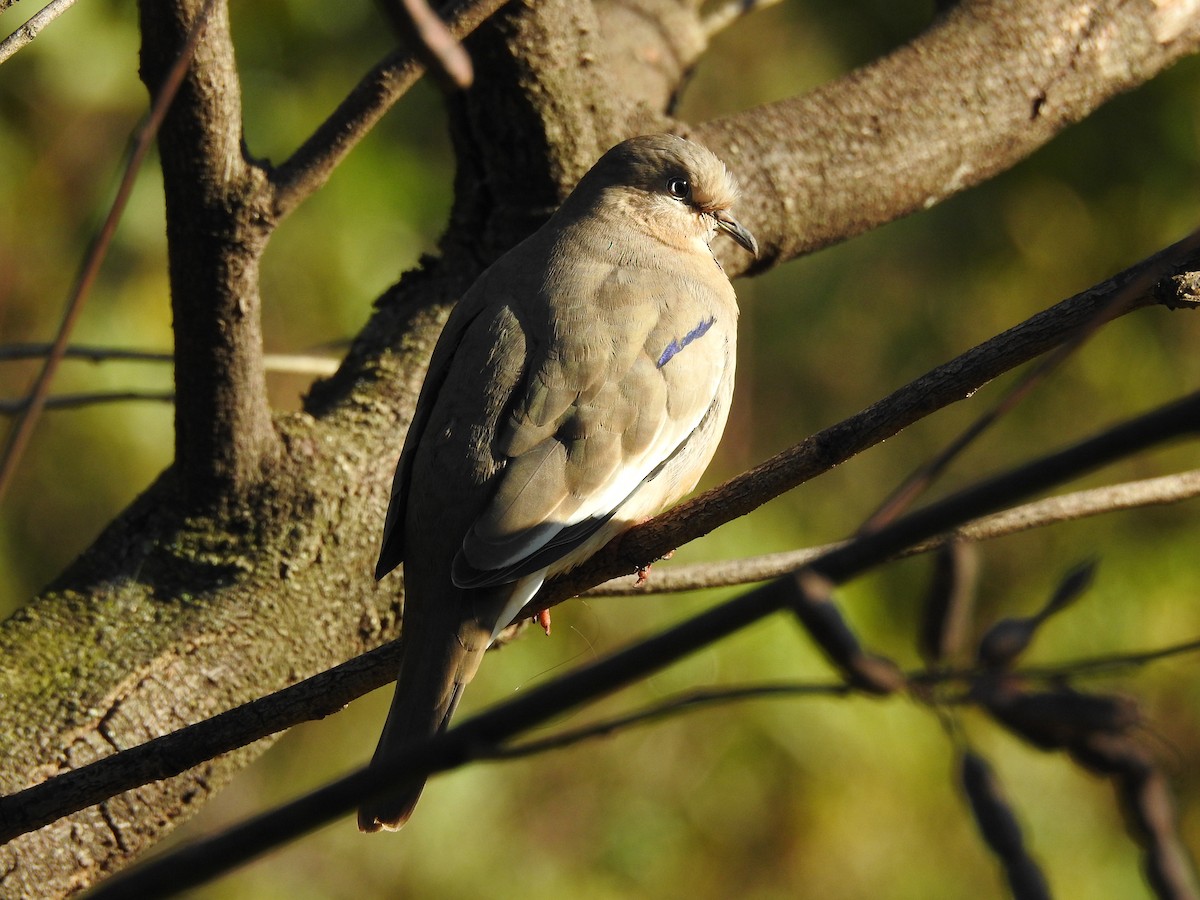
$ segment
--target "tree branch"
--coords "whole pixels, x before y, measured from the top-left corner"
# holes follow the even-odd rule
[[[1115,95],[1138,86],[1182,56],[1200,49],[1200,9],[1169,4],[1062,0],[962,0],[936,21],[925,33],[881,59],[804,95],[697,125],[689,134],[717,151],[738,176],[743,188],[738,217],[757,235],[762,250],[757,261],[733,252],[721,258],[728,272],[760,271],[936,204],[1007,169]]]
[[[1164,295],[1175,296],[1178,272],[1200,269],[1200,252],[1185,241],[1156,253],[1119,274],[1032,317],[929,372],[858,413],[810,437],[744,473],[625,533],[577,568],[549,582],[523,613],[531,614],[576,595],[595,583],[626,575],[801,484],[887,438],[937,410],[968,397],[992,379],[1044,353],[1083,329],[1119,295],[1125,296],[1124,305],[1112,311],[1115,317],[1162,302]],[[1141,290],[1128,291],[1130,284],[1143,286]]]
[[[954,531],[954,535],[973,542],[981,542],[1030,530],[1112,512],[1177,503],[1200,496],[1200,473],[1199,469],[1176,474],[1080,491],[1029,503],[969,522]],[[794,571],[844,543],[836,543],[733,560],[658,568],[640,585],[631,583],[631,576],[610,580],[584,592],[587,597],[653,595],[746,584],[778,577]],[[929,552],[945,544],[947,534],[908,547],[900,557]]]
[[[278,221],[284,218],[325,183],[340,162],[424,73],[424,66],[408,49],[400,48],[391,53],[370,70],[336,109],[290,157],[271,172],[273,218]],[[475,0],[460,4],[451,14],[447,27],[455,39],[461,41],[504,5],[505,0]]]
[[[397,582],[381,588],[369,577],[391,472],[446,305],[461,293],[498,243],[477,218],[455,218],[442,247],[467,250],[446,263],[428,262],[389,293],[357,339],[336,377],[314,389],[304,413],[278,419],[284,452],[265,481],[240,494],[241,503],[200,516],[180,505],[173,471],[113,521],[96,543],[32,604],[0,627],[0,716],[7,724],[0,780],[10,791],[245,701],[397,635],[400,601]],[[818,246],[902,214],[922,195],[912,184],[947,184],[942,152],[953,155],[949,168],[977,174],[984,158],[997,168],[1010,164],[1056,132],[1040,121],[1026,134],[1004,112],[1020,89],[986,91],[983,100],[998,104],[995,117],[971,97],[963,108],[977,114],[966,123],[942,96],[951,84],[966,83],[970,56],[926,57],[928,65],[890,70],[907,81],[862,103],[852,101],[861,71],[821,90],[807,121],[785,106],[803,139],[771,145],[776,129],[765,123],[756,148],[738,140],[759,121],[751,113],[703,127],[745,183],[746,221],[779,248],[771,266],[798,245]],[[0,885],[17,893],[77,888],[133,858],[203,803],[260,745],[134,791],[0,847]],[[673,95],[680,82],[638,91],[636,109],[626,108],[595,68],[544,84],[567,109],[546,109],[543,120],[570,129],[600,89],[604,121],[577,141],[578,146],[612,131],[615,120],[634,128],[661,122],[659,107],[644,98]],[[1047,109],[1079,118],[1114,91],[1149,78],[1184,51],[1188,34],[1123,65],[1123,41],[1145,49],[1146,41],[1105,23],[1113,37],[1111,68],[1094,70],[1080,100],[1051,92]],[[1062,9],[1062,0],[1024,0],[1008,6],[1010,37],[976,61],[1002,85],[1025,57],[1053,54],[1063,37],[1040,9]],[[212,267],[200,278],[220,287],[222,266],[242,258],[221,253],[221,243],[254,250],[253,215],[244,233],[223,231],[221,218],[168,194],[170,228],[197,231],[213,252],[172,261],[173,286],[190,260]],[[618,73],[645,73],[645,59],[662,58],[676,71],[679,30],[648,20],[637,33],[640,44],[613,41],[607,19],[602,42],[560,44],[572,65],[594,44],[613,57]],[[931,117],[926,91],[957,140],[896,146],[891,134],[929,133]],[[516,188],[547,175],[526,170],[547,155],[535,147],[524,165],[500,174]],[[973,388],[967,376],[953,389],[954,372],[943,372],[941,399],[923,410],[948,404]],[[511,107],[513,72],[491,68],[498,94]],[[46,864],[66,845],[80,864],[69,874]],[[514,127],[502,119],[477,137],[495,144]],[[953,29],[965,41],[986,33],[959,15]],[[580,162],[568,147],[557,155],[556,179]],[[909,170],[894,194],[882,186],[905,158]],[[478,177],[459,185],[489,200],[490,181]],[[71,661],[50,684],[43,675],[50,657]],[[810,462],[838,443],[838,433],[825,433]],[[231,307],[219,289],[208,300],[221,315]],[[267,204],[257,225],[268,231],[276,211]],[[1012,365],[1037,353],[1025,349],[1011,355]],[[1062,83],[1077,86],[1084,78],[1068,71]],[[1144,16],[1142,5],[1128,4],[1127,16]],[[922,55],[932,46],[925,35],[915,46]],[[269,194],[255,181],[246,196]],[[503,234],[509,243],[523,232],[514,227]],[[244,167],[233,144],[232,169]],[[691,48],[696,30],[682,30]],[[667,533],[664,549],[680,543]]]
[[[259,481],[263,463],[281,450],[271,421],[263,365],[258,272],[270,210],[263,205],[265,174],[243,158],[240,91],[226,2],[214,9],[175,102],[164,121],[159,139],[167,212],[168,253],[176,362],[176,462],[182,499],[192,504],[206,504]],[[143,0],[139,4],[142,33],[142,79],[155,92],[200,9],[198,0]]]
[[[67,394],[47,397],[42,404],[43,410],[68,410],[109,403],[137,401],[173,402],[175,396],[170,392],[142,391],[131,390],[95,393]],[[0,399],[0,415],[16,415],[27,411],[30,406],[30,400],[26,398],[11,400]]]
[[[174,363],[174,354],[165,352],[135,350],[126,348],[85,345],[68,345],[63,352],[63,359],[85,360],[93,363],[118,362]],[[284,372],[329,377],[337,371],[338,360],[329,356],[306,354],[291,354],[267,353],[263,355],[264,367],[268,372]],[[0,362],[45,358],[51,351],[52,345],[43,343],[24,343],[18,344],[0,345]]]
[[[0,65],[6,61],[18,51],[32,42],[44,27],[61,15],[74,4],[75,0],[52,0],[0,43]]]
[[[390,644],[306,680],[202,721],[0,799],[0,843],[151,781],[175,776],[202,762],[302,722],[326,717],[365,693],[395,679],[398,645]],[[1187,419],[1200,408],[1200,394],[1120,425],[1078,445],[1034,461],[946,499],[904,519],[905,527],[921,532],[911,540],[898,543],[889,529],[880,540],[891,540],[897,547],[885,555],[868,555],[868,561],[837,562],[842,554],[852,554],[870,534],[825,548],[798,552],[806,557],[803,565],[828,566],[839,582],[890,558],[916,554],[936,547],[949,530],[970,537],[973,529],[1031,522],[1030,510],[1040,506],[1057,506],[1060,512],[1084,514],[1098,506],[1127,508],[1168,497],[1177,500],[1200,493],[1200,470],[1175,476],[1080,492],[971,520],[980,503],[993,506],[1046,485],[1025,486],[1022,477],[1046,479],[1045,484],[1065,480],[1120,456],[1178,435],[1200,431],[1200,418]],[[1192,649],[1190,642],[1149,657],[1120,657],[1120,664],[1141,662]],[[948,523],[938,531],[910,523],[940,516]],[[1078,663],[1079,670],[1092,670],[1094,662]],[[478,747],[472,759],[490,755]],[[1168,481],[1186,485],[1171,492]],[[1179,410],[1179,417],[1172,421],[1172,410]],[[796,572],[796,565],[779,574]]]

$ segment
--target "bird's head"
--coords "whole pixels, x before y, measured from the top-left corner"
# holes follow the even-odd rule
[[[582,179],[573,194],[589,206],[596,203],[604,210],[617,213],[629,224],[678,249],[707,249],[717,230],[723,231],[753,255],[758,256],[757,240],[733,216],[731,210],[738,193],[736,181],[719,159],[704,147],[674,135],[656,134],[631,138],[611,148]]]

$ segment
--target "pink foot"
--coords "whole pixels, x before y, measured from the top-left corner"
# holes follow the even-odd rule
[[[537,623],[544,631],[547,636],[549,636],[551,632],[551,616],[549,608],[537,613],[539,614],[534,618]]]
[[[648,579],[653,563],[649,563],[637,569],[635,586],[641,587]],[[671,550],[659,558],[665,560],[672,558],[676,550]]]

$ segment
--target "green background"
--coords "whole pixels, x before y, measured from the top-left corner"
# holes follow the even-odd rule
[[[1005,896],[997,869],[976,835],[951,776],[954,754],[935,715],[911,700],[774,699],[707,711],[537,758],[475,767],[431,782],[415,820],[400,836],[363,837],[345,820],[194,894],[205,898],[442,897],[940,898]],[[1197,227],[1200,61],[1187,60],[1136,93],[1116,99],[1015,170],[922,214],[737,285],[743,309],[738,393],[726,440],[704,484],[713,484],[869,404],[922,372],[1136,261]],[[0,69],[0,342],[49,340],[87,240],[110,200],[128,136],[145,107],[132,3],[82,2]],[[439,96],[424,82],[408,95],[319,192],[279,230],[265,257],[262,292],[268,352],[334,352],[369,316],[373,299],[435,244],[449,209],[452,171]],[[1054,527],[981,547],[980,620],[1035,611],[1070,565],[1099,557],[1099,579],[1084,601],[1045,627],[1028,658],[1048,662],[1154,647],[1200,635],[1194,503]],[[24,604],[171,460],[171,407],[146,401],[45,415],[0,512],[0,614]],[[941,490],[1045,451],[1200,385],[1200,314],[1150,309],[1111,325],[952,469]],[[256,156],[282,160],[388,48],[387,35],[367,0],[233,3],[249,147]],[[717,40],[687,90],[681,115],[697,122],[804,91],[868,62],[920,32],[929,19],[929,3],[794,2],[755,14]],[[1109,785],[967,713],[961,721],[972,742],[993,761],[1059,897],[1147,897]],[[992,402],[1013,375],[677,554],[682,563],[834,541],[851,531],[894,485]],[[75,336],[79,343],[163,350],[171,345],[160,178],[146,167]],[[576,601],[556,611],[553,637],[530,635],[486,661],[460,716],[712,604],[730,591],[705,595]],[[323,722],[296,728],[179,834],[199,835],[311,788],[369,759],[391,688]],[[573,725],[696,687],[764,680],[829,681],[831,674],[793,622],[778,616],[569,721]],[[1195,658],[1183,657],[1088,684],[1144,700],[1145,733],[1177,787],[1185,842],[1200,848],[1200,690]],[[929,573],[928,560],[893,565],[843,590],[844,609],[865,642],[908,666],[918,665],[912,637]],[[170,390],[168,366],[70,363],[61,371],[55,391]],[[1117,465],[1079,484],[1145,477],[1195,466],[1194,444]],[[0,364],[0,397],[21,397],[36,370],[32,364]],[[272,402],[296,409],[306,379],[272,375]],[[9,10],[5,31],[33,9]]]

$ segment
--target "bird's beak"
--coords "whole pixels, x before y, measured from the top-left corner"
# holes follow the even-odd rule
[[[757,258],[759,254],[758,242],[753,235],[726,211],[722,210],[712,214],[719,228],[725,232],[741,246]]]

